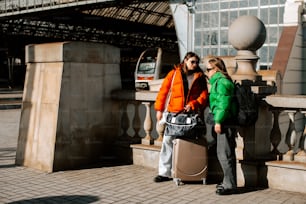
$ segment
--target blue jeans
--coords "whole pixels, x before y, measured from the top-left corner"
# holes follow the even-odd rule
[[[158,175],[167,177],[171,177],[172,163],[172,158],[173,144],[173,140],[176,138],[174,137],[164,135],[163,138],[162,145],[160,153],[159,162]]]

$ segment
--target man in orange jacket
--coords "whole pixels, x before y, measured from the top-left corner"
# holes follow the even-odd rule
[[[204,110],[207,105],[208,99],[208,94],[206,78],[202,70],[199,66],[199,56],[193,52],[188,52],[185,56],[183,62],[176,66],[168,73],[163,82],[155,102],[156,118],[158,123],[162,119],[162,115],[165,110],[172,113],[177,113],[183,110],[187,112],[193,111],[204,115]],[[175,137],[164,135],[160,154],[158,174],[154,179],[155,182],[162,182],[171,180],[173,140]]]

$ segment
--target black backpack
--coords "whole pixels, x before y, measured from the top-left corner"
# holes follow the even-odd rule
[[[235,82],[234,81],[235,89],[235,95],[233,99],[233,103],[237,106],[237,112],[236,117],[237,125],[242,126],[250,126],[255,124],[258,118],[258,103],[257,99],[256,94],[252,92],[251,87],[252,86],[246,85],[240,85],[239,83]]]

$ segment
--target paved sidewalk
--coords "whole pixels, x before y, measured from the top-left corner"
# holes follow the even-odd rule
[[[17,138],[3,138],[3,135],[0,139],[0,203],[21,204],[44,203],[61,204],[114,203],[118,204],[147,203],[157,204],[161,203],[174,204],[194,203],[215,204],[221,203],[232,204],[243,203],[262,204],[306,204],[306,194],[267,189],[252,191],[248,191],[241,189],[241,194],[226,196],[219,196],[215,194],[215,184],[206,185],[196,184],[188,184],[180,186],[176,186],[174,182],[154,183],[153,178],[156,174],[155,170],[133,165],[94,168],[88,169],[58,172],[49,174],[28,168],[15,166],[14,163],[16,148],[16,142]]]

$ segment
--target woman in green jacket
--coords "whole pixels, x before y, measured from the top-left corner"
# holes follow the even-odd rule
[[[236,148],[235,138],[236,132],[234,127],[230,125],[232,118],[235,113],[235,107],[232,103],[232,99],[234,94],[234,84],[228,74],[223,60],[217,57],[209,57],[206,63],[206,74],[209,80],[210,88],[209,103],[210,109],[213,115],[214,123],[212,129],[213,134],[216,138],[217,144],[217,156],[223,171],[224,175],[222,183],[217,185],[216,193],[220,195],[226,195],[236,193],[237,186],[236,171],[236,165],[235,146]]]

